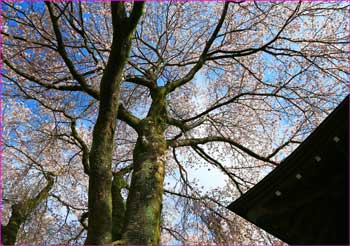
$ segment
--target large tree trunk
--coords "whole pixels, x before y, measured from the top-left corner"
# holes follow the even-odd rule
[[[112,51],[101,81],[100,90],[100,104],[98,117],[94,128],[92,145],[89,158],[90,168],[89,181],[88,204],[89,209],[88,232],[86,244],[106,244],[112,242],[112,196],[111,192],[112,178],[112,158],[114,146],[114,135],[116,124],[119,100],[120,86],[122,79],[122,74],[124,66],[127,61],[131,43],[131,37],[120,37],[117,35],[112,44]]]
[[[112,176],[112,171],[111,169],[115,126],[116,124],[116,115],[117,111],[119,90],[114,90],[116,91],[112,97],[108,107],[104,107],[101,101],[99,115],[94,130],[92,147],[90,153],[90,168],[89,181],[88,204],[89,214],[87,244],[106,244],[112,242],[112,196],[111,192]]]
[[[113,40],[110,55],[100,85],[100,101],[98,117],[93,132],[93,138],[89,161],[90,163],[88,205],[89,212],[88,229],[86,244],[107,244],[112,242],[113,221],[112,216],[112,158],[114,146],[114,134],[116,123],[119,102],[120,84],[123,79],[123,69],[128,60],[133,34],[139,19],[143,13],[144,3],[135,3],[132,12],[128,18],[126,13],[124,3],[120,2],[112,2],[111,4],[113,31]]]
[[[133,173],[127,203],[127,208],[125,218],[125,224],[123,236],[123,241],[132,244],[159,244],[160,240],[160,221],[162,201],[164,174],[165,158],[167,146],[164,136],[164,128],[161,121],[152,117],[148,117],[141,122],[142,128],[141,133],[138,138],[133,154]]]

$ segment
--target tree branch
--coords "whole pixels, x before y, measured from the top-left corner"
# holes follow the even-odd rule
[[[3,58],[4,63],[12,70],[19,75],[26,79],[35,83],[48,89],[52,89],[64,91],[83,91],[83,89],[81,86],[77,85],[64,85],[50,84],[42,82],[41,80],[33,75],[28,74],[22,71],[17,68],[5,58]]]
[[[84,169],[84,173],[88,175],[89,175],[90,171],[89,158],[89,149],[87,145],[84,141],[79,135],[76,129],[76,121],[74,120],[72,120],[71,125],[72,136],[77,140],[80,145],[82,152],[83,152],[82,157],[82,162]]]
[[[63,200],[62,199],[62,198],[55,194],[50,194],[50,196],[54,198],[59,202],[65,206],[75,210],[84,211],[88,210],[86,209],[88,208],[83,208],[77,207],[73,205],[72,205],[67,202]]]
[[[195,152],[205,160],[210,163],[216,166],[232,180],[240,194],[241,195],[243,195],[243,192],[240,187],[241,184],[237,181],[236,180],[237,176],[232,173],[233,172],[228,172],[224,166],[221,163],[210,156],[201,148],[198,146],[192,146],[193,150],[195,150]],[[244,179],[243,182],[245,182]]]
[[[20,226],[25,222],[28,217],[35,209],[38,205],[48,197],[50,191],[54,184],[54,180],[50,173],[49,175],[44,175],[47,180],[47,184],[34,198],[28,199],[12,205],[12,213],[8,223],[6,226],[2,226],[2,242],[6,245],[10,245],[15,244]]]
[[[211,36],[207,42],[199,58],[199,59],[189,72],[182,78],[174,81],[170,83],[166,86],[167,92],[168,93],[172,92],[173,91],[177,88],[193,79],[193,78],[197,72],[201,69],[207,59],[208,52],[216,38],[221,28],[226,17],[227,12],[229,4],[229,2],[226,2],[223,9],[221,16],[217,25]]]
[[[184,123],[195,120],[221,107],[229,104],[232,103],[238,99],[245,96],[255,96],[272,97],[276,97],[281,98],[289,102],[299,109],[300,111],[304,111],[302,109],[288,98],[284,96],[276,94],[280,91],[281,87],[279,88],[278,88],[272,93],[261,93],[247,92],[239,94],[223,102],[216,104],[200,113],[195,116],[180,121]],[[299,75],[299,74],[300,73],[296,74]],[[292,79],[294,77],[293,75]]]
[[[190,130],[201,125],[206,119],[204,118],[195,122],[191,124],[189,124],[185,123],[189,120],[180,120],[173,118],[169,116],[167,116],[167,120],[166,118],[168,124],[175,126],[181,129],[182,132],[185,132]]]
[[[98,91],[90,87],[87,82],[84,76],[79,73],[76,69],[73,63],[69,57],[65,48],[61,31],[59,27],[58,19],[59,18],[54,15],[52,6],[50,2],[45,2],[46,6],[47,6],[52,24],[53,29],[56,37],[57,43],[57,50],[61,56],[70,72],[75,80],[80,84],[86,93],[87,93],[96,99],[98,99],[100,95]]]
[[[127,82],[133,83],[136,84],[145,86],[151,90],[154,90],[156,87],[155,83],[143,77],[132,75],[128,75],[123,79]]]
[[[215,60],[227,58],[232,58],[246,56],[256,53],[260,51],[264,51],[272,44],[277,40],[279,39],[279,37],[284,30],[292,21],[296,16],[296,14],[299,10],[300,8],[301,2],[300,0],[297,6],[281,28],[275,36],[268,42],[261,46],[257,48],[251,48],[235,51],[216,50],[216,51],[209,53],[208,56],[207,60]],[[227,55],[225,55],[211,56],[218,53],[222,53]]]
[[[172,147],[191,146],[195,146],[199,144],[205,144],[211,142],[223,142],[228,143],[233,146],[241,150],[251,156],[257,159],[262,161],[271,163],[272,164],[277,165],[279,164],[275,162],[266,157],[261,156],[251,150],[236,142],[231,139],[219,136],[209,136],[211,137],[198,138],[188,139],[172,140],[168,141],[168,145]]]
[[[143,1],[139,1],[141,2],[134,2],[133,8],[128,21],[129,23],[129,28],[133,31],[136,27],[138,23],[138,22],[142,15],[144,11],[145,2]]]
[[[130,126],[135,130],[138,132],[139,132],[139,128],[140,122],[141,120],[128,111],[123,105],[124,104],[119,104],[119,108],[117,118],[122,121],[126,123]]]

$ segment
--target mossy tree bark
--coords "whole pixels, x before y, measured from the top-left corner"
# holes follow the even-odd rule
[[[2,226],[2,243],[5,245],[11,245],[15,244],[20,226],[25,222],[28,217],[35,209],[38,205],[48,197],[49,193],[52,188],[54,184],[53,178],[49,175],[47,175],[46,178],[48,182],[46,186],[38,193],[38,195],[33,198],[26,200],[16,204],[12,205],[12,213],[8,223],[6,226]]]
[[[113,33],[113,38],[110,56],[101,81],[99,97],[100,103],[98,117],[94,128],[92,145],[89,160],[90,166],[88,204],[89,213],[88,232],[86,242],[88,244],[106,244],[112,242],[112,172],[111,167],[113,150],[114,134],[118,109],[120,88],[120,84],[123,78],[123,70],[128,58],[131,46],[132,36],[139,19],[143,13],[144,2],[135,3],[132,12],[128,18],[126,12],[123,2],[111,2]]]
[[[127,203],[127,208],[125,216],[125,222],[122,239],[122,242],[133,244],[159,244],[160,240],[160,221],[162,201],[164,175],[165,157],[167,148],[167,144],[164,135],[165,127],[164,120],[166,116],[165,109],[165,89],[160,87],[152,92],[153,102],[148,116],[139,123],[139,135],[133,153],[133,173]]]

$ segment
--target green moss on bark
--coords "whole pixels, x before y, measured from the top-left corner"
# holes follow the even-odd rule
[[[139,137],[136,144],[133,155],[134,161],[134,169],[128,197],[124,231],[122,239],[131,244],[159,244],[160,240],[160,221],[162,202],[164,175],[165,158],[167,147],[165,139],[163,135],[164,129],[162,125],[159,125],[160,119],[154,119],[154,117],[148,117],[142,121],[142,133]]]
[[[89,188],[89,198],[88,202],[89,210],[89,218],[87,244],[106,244],[112,242],[112,195],[111,193],[112,177],[111,165],[112,161],[113,141],[115,124],[115,120],[110,118],[102,120],[98,119],[95,126],[93,142],[90,154],[90,165]],[[100,114],[106,114],[104,112]]]

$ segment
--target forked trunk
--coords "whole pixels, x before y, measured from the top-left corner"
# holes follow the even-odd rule
[[[124,3],[116,2],[111,3],[113,30],[113,38],[111,50],[109,58],[101,80],[100,89],[100,101],[98,117],[94,128],[92,145],[89,158],[90,166],[88,202],[89,214],[86,244],[107,244],[112,242],[112,229],[113,220],[112,217],[112,160],[114,144],[114,134],[119,104],[120,85],[123,79],[123,73],[124,67],[127,62],[131,46],[132,35],[136,25],[131,25],[130,20],[126,19],[124,5]],[[139,10],[138,16],[135,23],[142,14],[143,4],[141,4]]]

